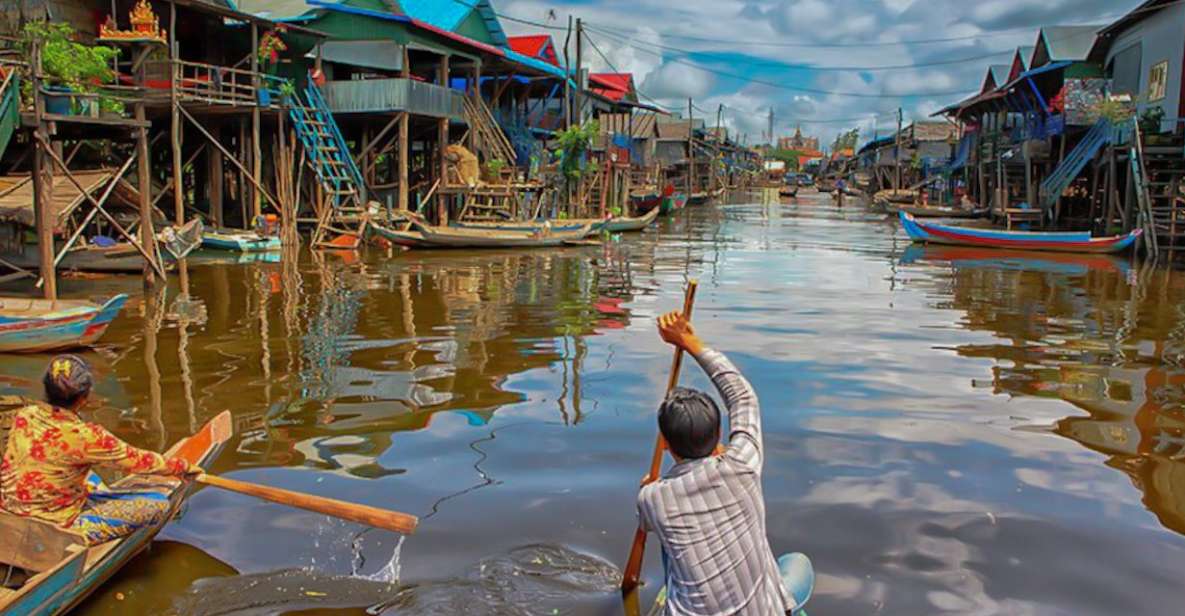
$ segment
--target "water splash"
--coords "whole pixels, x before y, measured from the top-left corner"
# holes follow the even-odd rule
[[[351,576],[369,581],[394,585],[399,583],[401,572],[401,552],[406,536],[399,535],[391,555],[383,567],[370,574],[365,574],[361,571],[367,559],[363,556],[361,539],[365,532],[356,536],[352,545],[354,559],[353,557]]]

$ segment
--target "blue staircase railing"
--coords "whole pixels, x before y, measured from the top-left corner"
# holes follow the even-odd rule
[[[359,207],[366,202],[366,187],[360,171],[350,153],[349,148],[320,91],[311,81],[304,90],[307,105],[295,104],[291,106],[290,115],[310,163],[320,181],[331,197],[333,208],[340,209],[352,198],[356,199]]]
[[[1106,118],[1099,120],[1087,133],[1077,145],[1054,171],[1042,181],[1040,188],[1040,205],[1042,210],[1050,208],[1096,155],[1102,147],[1110,141],[1113,131],[1111,124]]]
[[[0,157],[2,157],[10,140],[18,127],[20,118],[19,109],[19,76],[16,70],[12,68],[6,76],[0,77]]]

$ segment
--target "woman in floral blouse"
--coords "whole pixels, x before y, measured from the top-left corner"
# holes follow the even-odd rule
[[[93,383],[89,366],[78,356],[62,355],[52,359],[43,380],[47,404],[31,404],[16,411],[0,465],[0,508],[9,513],[31,517],[57,524],[82,535],[92,545],[127,535],[139,528],[160,522],[169,510],[168,494],[176,480],[134,476],[115,490],[106,487],[91,468],[98,467],[115,469],[131,475],[182,476],[202,471],[179,458],[165,459],[159,454],[130,446],[99,425],[81,420],[78,413],[87,402]]]

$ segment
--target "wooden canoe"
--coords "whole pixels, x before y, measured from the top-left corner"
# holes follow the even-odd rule
[[[585,219],[550,220],[538,221],[470,222],[454,222],[449,225],[455,228],[529,233],[542,232],[545,228],[554,233],[570,233],[579,231],[591,224],[593,233],[600,232],[604,227],[609,219],[587,218]]]
[[[204,232],[201,239],[201,245],[204,249],[240,252],[269,252],[281,250],[282,246],[280,239],[274,236],[261,236],[251,231],[228,229],[211,229]]]
[[[423,240],[423,247],[440,248],[534,248],[562,246],[571,242],[582,240],[592,233],[592,225],[586,225],[577,231],[567,232],[517,232],[443,227],[428,225],[418,222],[413,222],[414,228],[421,233]]]
[[[788,197],[793,198],[797,196],[798,192],[798,185],[792,186],[783,186],[779,188],[778,192],[780,197]]]
[[[118,294],[100,305],[86,300],[47,300],[0,297],[0,352],[38,352],[55,351],[87,346],[98,340],[126,303],[128,295]]]
[[[70,250],[58,264],[58,271],[73,271],[111,273],[140,273],[147,263],[137,249],[129,243],[121,242],[110,246],[89,245]],[[163,266],[167,271],[176,261],[186,257],[201,244],[203,228],[200,220],[195,219],[179,229],[169,229],[157,234],[157,245]],[[22,268],[36,270],[40,263],[39,247],[30,244],[22,247],[22,253],[0,253],[0,259]]]
[[[90,594],[146,547],[176,513],[191,491],[192,482],[168,478],[160,478],[173,488],[170,497],[170,513],[161,524],[137,530],[127,537],[87,548],[82,538],[57,526],[29,518],[0,513],[0,543],[6,548],[0,551],[0,561],[29,571],[35,574],[17,591],[0,591],[0,616],[51,616],[67,612]],[[207,467],[233,433],[231,413],[223,412],[208,423],[198,432],[175,445],[164,455],[182,457],[192,464]],[[117,480],[112,487],[120,486]]]
[[[605,225],[604,230],[611,233],[634,232],[643,230],[656,220],[660,212],[660,208],[652,208],[642,216],[632,217],[614,217]]]
[[[1089,232],[1033,232],[951,226],[918,221],[914,216],[900,211],[899,216],[903,227],[911,239],[917,242],[992,248],[1080,253],[1118,253],[1130,248],[1142,234],[1142,230],[1137,229],[1128,234],[1099,238],[1092,238]]]
[[[413,229],[399,230],[391,228],[375,221],[371,221],[368,226],[369,229],[379,236],[395,245],[410,248],[427,248],[431,247],[424,239],[423,234],[418,231]]]
[[[917,218],[974,218],[981,217],[987,213],[986,209],[971,210],[962,208],[946,206],[928,206],[909,204],[900,204],[889,202],[882,202],[884,209],[892,214],[906,213]]]
[[[686,205],[700,205],[706,203],[711,197],[709,192],[693,192],[686,200]]]

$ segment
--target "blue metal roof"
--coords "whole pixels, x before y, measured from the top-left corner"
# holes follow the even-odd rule
[[[1005,86],[1010,87],[1020,82],[1025,79],[1033,77],[1044,73],[1063,69],[1074,63],[1071,61],[1056,61],[1031,70],[1026,71]]]
[[[549,63],[522,54],[508,48],[504,49],[507,59],[517,63],[545,73],[563,80],[566,76],[563,69]]]
[[[508,45],[508,39],[489,0],[400,0],[399,5],[408,16],[453,33],[473,10],[478,12],[490,33],[494,44],[501,46]]]

